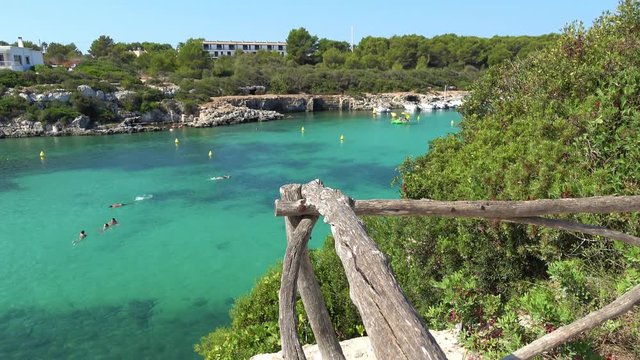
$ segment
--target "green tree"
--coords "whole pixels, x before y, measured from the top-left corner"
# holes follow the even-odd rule
[[[47,63],[59,65],[64,63],[72,59],[81,57],[82,53],[77,49],[76,45],[72,43],[65,45],[54,42],[48,44],[46,53],[44,55],[44,59]]]
[[[346,54],[335,48],[330,48],[324,52],[323,57],[323,63],[326,67],[331,68],[338,68],[344,65],[346,58]]]
[[[205,40],[201,39],[196,39],[190,38],[185,43],[181,43],[178,48],[177,61],[178,69],[194,78],[202,78],[202,71],[210,68],[211,63],[211,59],[208,53],[203,50],[202,42]]]
[[[424,56],[420,56],[417,61],[415,69],[418,70],[422,70],[427,69],[429,60]]]
[[[511,58],[512,56],[511,52],[508,50],[504,44],[500,44],[494,47],[490,52],[487,59],[488,66],[494,66],[502,62],[507,59]]]
[[[318,41],[318,53],[320,57],[323,57],[326,51],[332,48],[339,50],[341,52],[346,52],[350,50],[350,46],[348,42],[344,41],[337,41],[323,38]]]
[[[287,57],[299,65],[312,64],[317,63],[316,54],[318,47],[318,40],[317,36],[312,36],[306,29],[302,27],[298,29],[294,29],[290,31],[286,41],[287,43]]]
[[[111,37],[102,34],[99,38],[93,41],[90,47],[89,52],[94,58],[104,57],[108,56],[111,52],[115,44]]]

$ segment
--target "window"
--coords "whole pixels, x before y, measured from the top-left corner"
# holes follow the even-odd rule
[[[249,45],[245,45],[247,44],[243,45],[243,50],[249,50]]]
[[[30,65],[30,58],[31,57],[27,56],[25,58],[25,63],[28,65]]]
[[[3,62],[4,62],[4,54],[0,54],[0,63]]]
[[[272,50],[272,45],[267,45],[267,50]]]
[[[221,50],[222,48],[222,44],[217,44],[216,47],[216,49]]]
[[[218,57],[218,51],[214,51],[214,57]]]
[[[283,49],[284,51],[283,46],[283,45],[278,45],[278,50],[282,51]]]
[[[22,65],[22,57],[19,55],[14,55],[14,62],[20,65]]]
[[[235,50],[235,45],[234,44],[230,44],[229,46],[229,50]]]
[[[203,47],[204,50],[208,50],[210,49],[210,45],[208,44],[204,44]]]
[[[231,56],[229,55],[231,55],[231,51],[227,51],[227,55]]]
[[[260,45],[254,45],[254,49],[257,50],[261,49],[260,48]]]

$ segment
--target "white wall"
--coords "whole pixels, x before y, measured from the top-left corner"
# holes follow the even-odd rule
[[[28,48],[24,48],[9,46],[0,46],[0,54],[2,54],[4,58],[2,63],[0,63],[0,69],[8,69],[16,71],[24,71],[36,65],[44,64],[42,52]],[[16,55],[21,60],[22,64],[15,60]],[[29,62],[27,65],[27,58],[28,57]]]

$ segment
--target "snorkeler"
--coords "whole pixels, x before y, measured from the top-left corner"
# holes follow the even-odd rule
[[[126,203],[114,203],[110,205],[109,208],[117,208],[127,205]]]

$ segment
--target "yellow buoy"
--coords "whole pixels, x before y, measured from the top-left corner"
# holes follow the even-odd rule
[[[304,133],[305,132],[305,128],[303,127],[301,127],[301,132]]]
[[[213,152],[210,150],[209,149],[208,156],[210,159],[213,155]]]
[[[40,158],[45,158],[45,153],[46,152],[42,151],[40,153]]]
[[[341,134],[340,139],[340,141],[344,141],[344,135]]]
[[[180,142],[178,138],[176,138],[174,142],[175,142],[176,145],[179,145]]]

